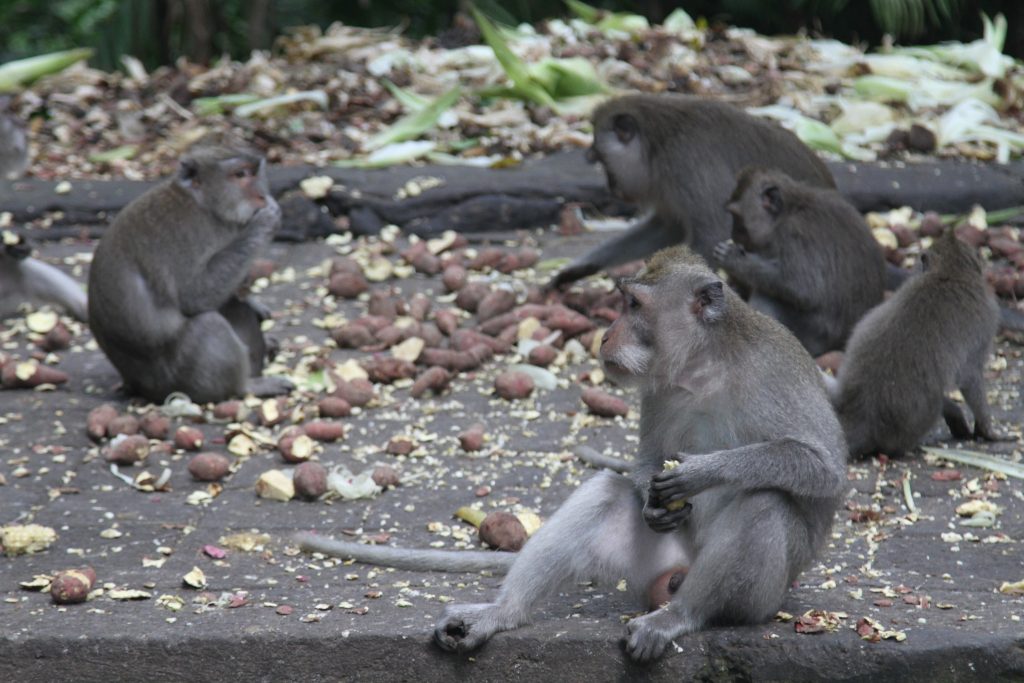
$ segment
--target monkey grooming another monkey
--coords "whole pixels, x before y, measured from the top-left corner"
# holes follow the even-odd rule
[[[659,576],[690,566],[666,605],[628,623],[627,654],[642,662],[658,657],[673,638],[717,624],[761,623],[777,613],[788,587],[824,544],[845,484],[846,444],[815,364],[793,336],[777,322],[751,309],[687,248],[677,247],[658,252],[639,276],[619,283],[627,305],[604,337],[600,355],[610,376],[638,385],[642,395],[640,448],[630,476],[603,470],[584,482],[528,541],[513,562],[494,603],[449,606],[437,624],[433,637],[442,649],[463,652],[478,648],[494,634],[527,623],[533,610],[568,580],[596,579],[616,581],[624,577],[638,599]],[[330,542],[305,534],[299,540],[305,548],[388,564],[386,553],[407,561],[417,552]],[[662,471],[666,458],[681,461],[674,469]],[[409,560],[405,568],[427,568]]]
[[[74,279],[55,267],[31,257],[29,245],[20,237],[4,230],[2,244],[0,244],[0,320],[16,314],[22,304],[54,304],[61,307],[78,320],[85,321],[87,305],[85,291]]]
[[[177,175],[139,197],[120,212],[96,249],[89,277],[89,322],[98,344],[118,370],[128,390],[157,403],[173,392],[183,392],[196,402],[212,402],[248,393],[264,396],[287,393],[293,385],[284,378],[260,377],[264,341],[260,325],[263,309],[235,295],[255,257],[267,246],[280,219],[280,208],[268,190],[264,160],[254,152],[217,145],[203,145],[192,149],[181,159]]]
[[[715,261],[733,278],[750,291],[748,302],[757,310],[772,317],[788,327],[814,357],[843,347],[853,328],[866,312],[882,301],[886,282],[886,265],[883,254],[859,212],[832,189],[819,188],[795,181],[781,171],[747,168],[738,175],[736,187],[726,207],[733,220],[732,241],[723,241],[714,248]]]
[[[834,403],[847,438],[852,457],[881,451],[894,457],[918,446],[941,414],[955,439],[1008,440],[994,429],[989,412],[985,390],[984,369],[999,322],[999,308],[984,279],[982,262],[972,247],[958,240],[950,229],[921,256],[922,272],[911,278],[887,300],[867,314],[854,329],[832,390]],[[959,388],[975,419],[974,429],[970,428],[959,406],[945,394]]]
[[[737,173],[749,165],[781,170],[796,179],[818,187],[834,188],[834,180],[824,163],[792,133],[771,122],[755,117],[730,104],[675,94],[621,96],[598,106],[593,115],[593,143],[586,158],[603,164],[610,192],[621,199],[639,205],[650,213],[621,235],[616,236],[583,255],[553,277],[550,287],[561,286],[616,265],[646,257],[663,247],[684,243],[710,262],[715,245],[729,237],[730,219],[722,209],[734,187]]]

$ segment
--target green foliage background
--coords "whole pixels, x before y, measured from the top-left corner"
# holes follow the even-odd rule
[[[334,21],[363,26],[402,26],[409,36],[435,35],[449,27],[457,11],[468,9],[468,0],[52,0],[0,0],[0,61],[73,47],[92,47],[97,51],[93,63],[105,69],[117,68],[120,54],[136,55],[149,67],[172,62],[181,55],[204,63],[223,54],[244,58],[253,47],[266,48],[288,26],[314,23],[325,26]],[[980,34],[979,11],[1006,13],[1011,28],[1006,50],[1017,56],[1024,56],[1024,0],[765,0],[595,0],[590,4],[609,9],[638,12],[657,22],[679,5],[693,16],[717,22],[747,26],[767,34],[793,33],[802,29],[847,41],[877,43],[886,32],[905,42],[933,42],[945,39],[972,40]],[[477,5],[493,18],[508,23],[539,20],[569,14],[561,0],[478,0]]]

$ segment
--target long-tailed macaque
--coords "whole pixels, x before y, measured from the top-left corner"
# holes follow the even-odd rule
[[[726,207],[733,219],[732,240],[719,243],[714,250],[715,261],[749,293],[749,305],[786,325],[813,356],[843,348],[853,328],[866,312],[883,301],[886,280],[886,265],[883,253],[859,212],[834,190],[795,181],[781,171],[747,168],[738,175],[736,187]]]
[[[868,313],[854,329],[832,390],[834,402],[853,457],[880,451],[895,456],[917,447],[941,414],[956,439],[1006,440],[993,426],[986,397],[984,370],[999,323],[999,308],[984,279],[981,260],[971,247],[957,239],[951,230],[936,240],[921,257],[923,271],[909,279],[886,301]],[[945,393],[959,388],[974,417],[974,428],[970,428],[959,406]]]
[[[715,245],[729,237],[731,219],[722,209],[733,190],[737,173],[749,165],[778,169],[796,179],[818,187],[834,188],[833,178],[824,163],[793,134],[774,123],[753,116],[727,103],[674,94],[638,94],[615,98],[599,106],[593,114],[593,141],[587,159],[602,162],[610,191],[619,198],[638,205],[649,213],[623,234],[610,239],[579,258],[553,277],[552,286],[561,286],[619,264],[646,257],[664,247],[682,243],[710,261]]]
[[[24,239],[8,231],[3,231],[0,246],[0,319],[15,315],[23,304],[39,305],[53,304],[62,308],[78,320],[85,320],[87,303],[84,290],[75,280],[57,268],[30,256],[31,250]]]
[[[610,376],[637,385],[642,397],[639,451],[629,476],[602,470],[584,483],[522,547],[493,603],[448,606],[435,628],[435,641],[445,650],[470,652],[496,633],[528,623],[534,609],[566,582],[585,579],[625,580],[639,599],[657,577],[686,565],[690,568],[667,604],[628,623],[626,651],[640,662],[658,657],[673,638],[717,624],[742,624],[766,622],[779,609],[789,586],[825,543],[845,482],[846,444],[814,362],[785,327],[750,308],[698,258],[682,246],[658,252],[639,276],[620,282],[626,310],[605,334],[600,356]],[[424,552],[370,547],[304,535],[299,538],[305,548],[387,564]],[[483,554],[434,551],[427,563],[404,562],[406,568],[437,568],[439,557]],[[666,460],[679,461],[673,469],[664,469]]]
[[[89,277],[89,321],[98,344],[119,371],[129,392],[160,402],[171,392],[183,392],[196,402],[216,401],[243,394],[271,395],[288,392],[292,384],[284,378],[260,377],[264,341],[260,327],[261,309],[235,296],[254,258],[267,246],[279,221],[281,212],[269,191],[263,158],[251,151],[216,145],[201,145],[183,156],[176,176],[136,199],[120,212],[96,249]]]

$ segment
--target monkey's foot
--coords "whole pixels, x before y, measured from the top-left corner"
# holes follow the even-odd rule
[[[246,393],[252,394],[257,397],[262,398],[288,394],[296,387],[291,381],[283,377],[259,377],[250,379],[246,387]]]
[[[985,425],[977,423],[973,434],[975,439],[993,442],[1010,442],[1019,440],[1016,436],[998,431],[991,425]]]
[[[482,646],[493,634],[502,629],[495,618],[497,607],[493,602],[476,604],[454,605],[447,607],[435,627],[434,639],[438,646],[447,651],[454,652],[469,652]]]
[[[627,653],[633,660],[643,663],[653,661],[662,655],[666,647],[673,639],[686,632],[678,615],[663,608],[650,614],[632,619],[627,625],[627,638],[625,646]]]

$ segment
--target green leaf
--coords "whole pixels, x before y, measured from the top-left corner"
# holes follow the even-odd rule
[[[285,105],[307,101],[315,103],[322,109],[326,109],[328,105],[328,96],[324,90],[312,90],[291,93],[258,100],[239,106],[233,111],[235,115],[241,117],[247,117],[272,110]]]
[[[105,163],[117,160],[125,160],[133,158],[139,149],[134,145],[125,145],[120,147],[114,148],[106,151],[93,153],[88,156],[89,160],[94,163]]]
[[[201,116],[206,116],[222,114],[228,109],[232,109],[238,106],[258,101],[260,97],[254,94],[240,93],[235,93],[218,96],[198,98],[193,100],[192,104],[197,114]]]
[[[554,59],[549,58],[529,67],[529,73],[532,78],[543,85],[544,89],[556,99],[604,93],[608,90],[598,76],[592,64],[582,57]]]
[[[401,118],[388,128],[369,139],[364,145],[364,149],[373,150],[395,142],[399,142],[416,138],[435,125],[442,114],[453,106],[461,95],[461,89],[458,86],[440,96],[428,105]]]
[[[596,23],[599,19],[602,13],[599,9],[577,0],[565,0],[566,4],[571,11],[584,21],[590,24]]]
[[[399,87],[387,79],[381,79],[383,84],[406,111],[415,112],[423,109],[429,105],[430,101],[426,98],[410,91]]]
[[[407,141],[390,144],[375,150],[366,157],[336,161],[333,165],[341,167],[374,168],[395,165],[409,162],[425,156],[436,148],[436,143],[432,141]]]
[[[554,104],[552,97],[536,82],[531,78],[524,62],[514,54],[495,26],[474,6],[471,11],[485,41],[494,51],[496,58],[522,98],[527,99],[541,105],[550,106]]]
[[[59,72],[77,62],[90,58],[93,54],[93,50],[88,48],[80,48],[71,50],[49,53],[28,58],[10,61],[0,65],[0,92],[6,92],[15,91],[21,86],[46,75]]]

